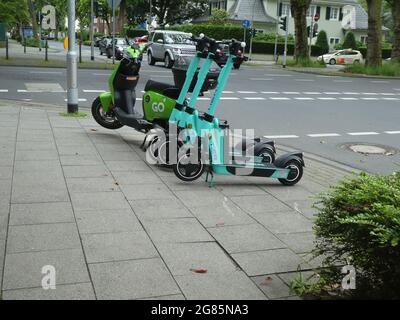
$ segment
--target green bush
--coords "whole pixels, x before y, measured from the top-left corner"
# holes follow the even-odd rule
[[[326,64],[322,61],[316,61],[309,59],[300,59],[297,61],[294,59],[288,59],[286,63],[287,63],[288,66],[296,67],[313,68],[326,68]]]
[[[90,32],[87,30],[82,30],[78,32],[77,33],[76,38],[80,40],[81,39],[82,41],[86,41],[90,39]]]
[[[347,178],[327,192],[320,195],[315,207],[318,211],[314,228],[317,237],[316,246],[316,253],[324,256],[325,265],[332,266],[337,263],[342,264],[347,260],[356,268],[356,289],[350,293],[355,297],[400,299],[400,172],[387,176],[362,173]],[[334,269],[339,280],[343,277],[338,269]]]
[[[39,47],[39,40],[34,38],[26,38],[26,46],[29,47]],[[46,43],[45,40],[42,40],[41,43],[42,48],[44,48]],[[24,45],[24,41],[25,40],[21,39],[21,45]]]
[[[318,34],[315,46],[321,49],[321,54],[324,54],[329,52],[329,47],[327,35],[325,31],[323,30],[321,30]]]
[[[86,46],[91,46],[91,41],[90,40],[86,40],[85,42],[84,40],[82,44]]]
[[[252,53],[266,54],[270,54],[270,55],[274,54],[275,42],[254,40],[253,42]],[[312,52],[312,56],[318,56],[323,54],[324,52],[318,47],[314,45],[313,44],[311,54]],[[284,43],[278,42],[277,47],[277,51],[279,55],[283,55],[284,51]],[[288,43],[287,48],[287,54],[289,55],[293,55],[294,53],[294,43]],[[246,48],[246,52],[250,49]]]
[[[209,24],[195,24],[191,25],[188,24],[184,25],[174,25],[169,27],[168,29],[173,30],[186,32],[191,33],[198,36],[199,34],[203,33],[209,37],[213,38],[217,40],[229,39],[234,38],[238,40],[243,40],[244,31],[242,25],[232,24],[217,25]]]
[[[357,50],[357,43],[355,38],[354,33],[350,32],[348,32],[345,37],[342,47],[345,49],[350,49]]]

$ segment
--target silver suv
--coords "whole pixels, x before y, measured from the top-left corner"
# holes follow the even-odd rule
[[[165,67],[170,68],[172,67],[176,59],[180,56],[194,56],[196,52],[196,48],[195,44],[191,40],[191,34],[175,31],[165,30],[160,31],[152,31],[149,37],[149,41],[151,44],[148,49],[148,61],[149,65],[153,65],[157,62],[160,61],[164,62]]]

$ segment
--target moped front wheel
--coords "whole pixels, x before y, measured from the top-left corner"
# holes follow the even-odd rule
[[[299,161],[295,160],[289,160],[288,162],[284,164],[284,168],[289,169],[290,169],[290,173],[286,179],[278,179],[282,184],[288,186],[292,186],[299,182],[301,180],[303,173],[303,167],[301,163]]]
[[[99,97],[98,97],[93,101],[91,110],[92,114],[93,117],[98,124],[105,128],[113,130],[123,127],[123,124],[120,123],[112,110],[107,111],[106,113],[102,107],[101,102]]]

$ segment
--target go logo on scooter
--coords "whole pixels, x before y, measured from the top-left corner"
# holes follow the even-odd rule
[[[160,103],[154,102],[152,105],[152,111],[155,112],[160,112],[160,113],[164,112],[165,108],[165,106],[163,102],[158,102]]]

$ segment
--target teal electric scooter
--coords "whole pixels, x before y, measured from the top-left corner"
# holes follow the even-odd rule
[[[189,138],[191,145],[184,145],[179,147],[183,152],[178,151],[178,158],[176,163],[173,167],[175,175],[180,179],[187,182],[197,180],[207,168],[207,180],[209,175],[211,175],[210,185],[213,185],[214,174],[252,176],[274,178],[278,179],[283,185],[294,185],[302,178],[304,165],[303,154],[299,152],[288,153],[278,158],[272,163],[265,163],[262,156],[236,156],[228,159],[229,153],[226,152],[226,136],[224,132],[226,128],[214,115],[223,90],[228,80],[234,64],[241,63],[242,51],[245,44],[232,40],[229,45],[229,56],[226,64],[222,70],[218,79],[218,84],[217,88],[207,112],[203,114],[196,113],[191,124]],[[208,158],[208,164],[205,160],[204,153]],[[193,139],[194,135],[198,139]]]

